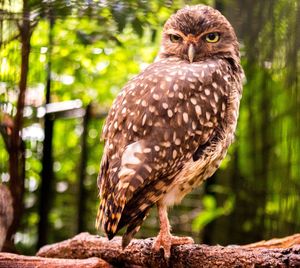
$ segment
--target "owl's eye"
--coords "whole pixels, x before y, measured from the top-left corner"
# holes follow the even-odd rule
[[[172,34],[168,35],[170,36],[170,41],[174,43],[182,41],[182,37],[178,35]]]
[[[205,40],[210,43],[214,43],[218,42],[220,38],[220,34],[215,32],[214,33],[210,33],[205,36]]]

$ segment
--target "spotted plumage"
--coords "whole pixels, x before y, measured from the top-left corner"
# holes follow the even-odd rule
[[[101,223],[110,240],[121,228],[128,226],[123,238],[123,248],[127,245],[138,230],[154,204],[158,205],[161,224],[161,231],[156,242],[156,247],[163,246],[168,256],[170,244],[175,238],[170,235],[166,212],[167,207],[179,202],[189,192],[213,174],[226,154],[228,146],[231,144],[236,125],[242,88],[241,83],[243,73],[240,65],[237,39],[229,23],[218,11],[206,6],[200,5],[181,9],[169,19],[164,26],[162,46],[156,61],[126,84],[114,102],[107,118],[103,131],[105,145],[98,182],[100,193],[100,204],[97,220],[98,227]],[[220,38],[214,43],[206,38],[216,38]]]

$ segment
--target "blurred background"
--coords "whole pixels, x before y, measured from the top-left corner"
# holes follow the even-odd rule
[[[100,138],[103,121],[114,98],[127,81],[152,62],[158,51],[162,26],[173,12],[187,4],[208,4],[220,10],[234,26],[241,44],[242,63],[247,77],[244,88],[236,140],[216,174],[201,187],[186,197],[182,204],[171,209],[170,218],[174,233],[178,235],[191,235],[197,242],[212,244],[242,244],[300,232],[300,51],[300,4],[298,0],[264,0],[151,1],[61,0],[0,0],[0,212],[2,228],[7,235],[4,249],[33,255],[39,246],[69,238],[82,231],[96,232],[94,225],[98,203],[96,181],[103,148]],[[158,228],[156,213],[154,209],[137,236],[143,237],[156,236]]]

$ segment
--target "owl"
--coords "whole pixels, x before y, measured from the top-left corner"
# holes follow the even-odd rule
[[[168,19],[163,28],[161,48],[155,61],[139,74],[127,83],[115,100],[109,112],[103,131],[105,145],[98,178],[100,202],[96,223],[97,227],[102,226],[109,239],[113,238],[120,229],[127,227],[122,237],[122,247],[126,247],[137,232],[153,206],[157,206],[160,223],[160,231],[153,245],[153,250],[158,251],[162,246],[166,259],[170,256],[171,245],[193,243],[190,237],[177,237],[171,235],[167,212],[168,207],[180,202],[182,198],[214,173],[219,166],[234,138],[242,89],[243,70],[240,64],[239,45],[232,26],[220,12],[208,6],[198,5],[184,7]]]

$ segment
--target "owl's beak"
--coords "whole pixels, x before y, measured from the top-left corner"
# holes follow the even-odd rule
[[[194,58],[195,53],[195,49],[193,44],[190,44],[188,50],[188,56],[190,63],[192,63]]]

